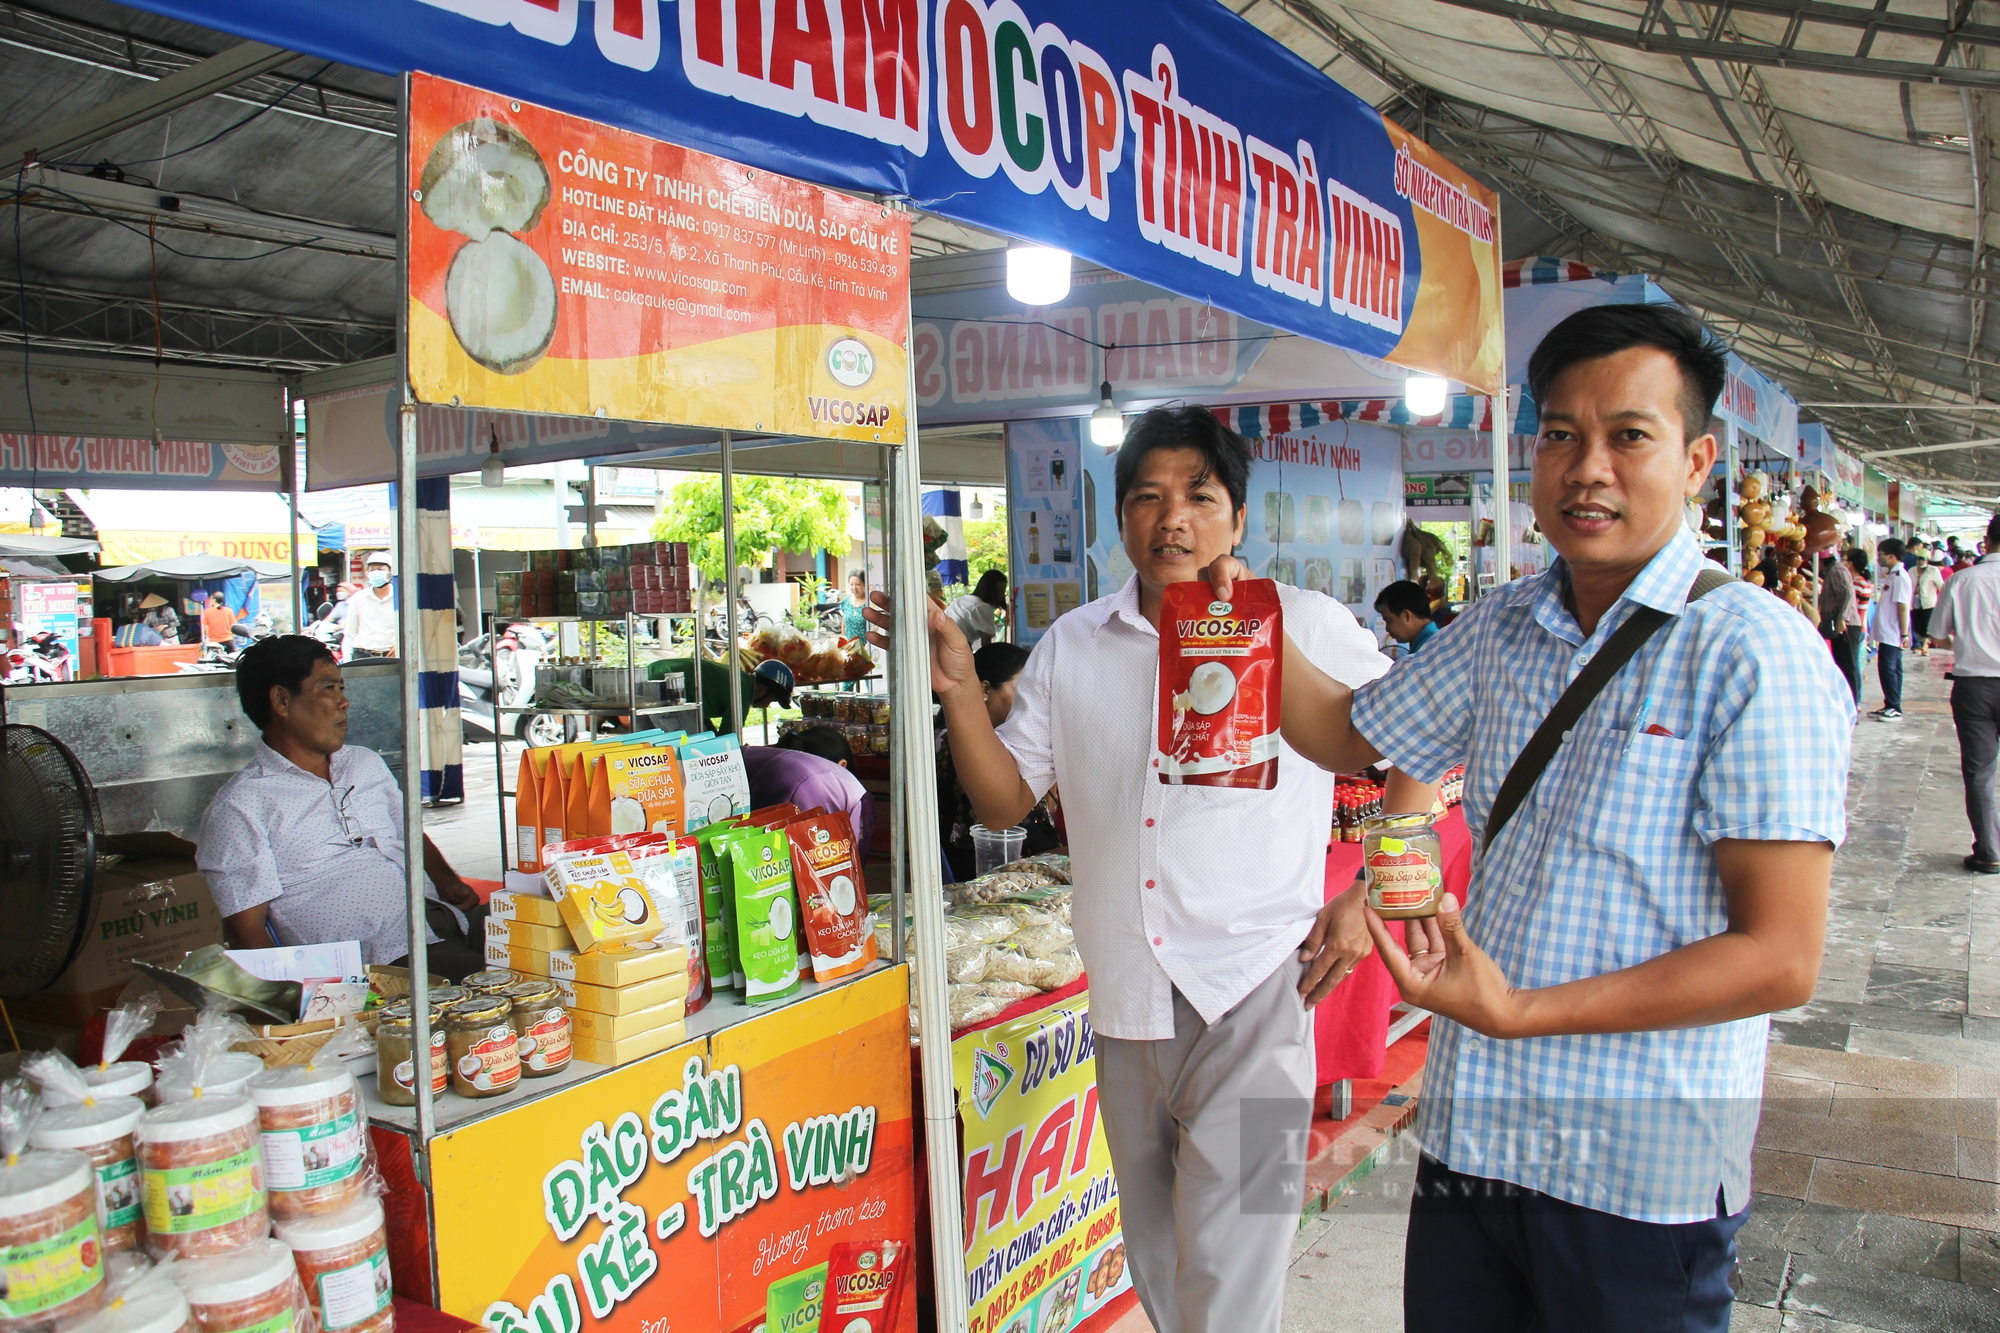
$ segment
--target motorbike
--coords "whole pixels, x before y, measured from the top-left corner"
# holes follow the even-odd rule
[[[546,713],[497,713],[498,709],[522,708],[531,704],[536,684],[536,668],[551,646],[540,630],[528,622],[496,622],[494,633],[479,636],[460,646],[458,663],[461,717],[490,735],[501,734],[536,747],[559,744],[565,739],[561,719]]]
[[[725,651],[727,643],[727,619],[724,607],[719,604],[709,611],[704,637],[706,646],[712,656],[719,656]],[[737,624],[740,636],[747,640],[759,630],[775,623],[771,616],[756,611],[746,598],[738,597]]]
[[[345,658],[342,646],[342,624],[332,619],[334,603],[327,601],[319,604],[314,613],[314,618],[307,626],[304,632],[327,647],[337,663]]]
[[[28,637],[9,650],[7,657],[7,681],[14,684],[51,683],[70,680],[73,675],[73,663],[67,645],[51,631],[43,631]]]

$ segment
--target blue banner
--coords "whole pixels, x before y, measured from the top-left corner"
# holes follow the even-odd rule
[[[421,70],[808,181],[901,198],[937,214],[1066,249],[1117,271],[1295,333],[1490,389],[1500,381],[1497,197],[1264,33],[1213,0],[1161,0],[1139,7],[1107,0],[680,0],[410,0],[136,0],[145,9],[383,73]],[[558,176],[557,188],[606,194],[602,166],[579,154],[576,178]],[[640,194],[646,184],[621,177],[618,188]]]

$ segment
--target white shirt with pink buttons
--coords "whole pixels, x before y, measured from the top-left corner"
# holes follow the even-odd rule
[[[1105,1037],[1161,1041],[1175,1036],[1174,988],[1211,1024],[1268,978],[1305,937],[1324,902],[1325,856],[1331,825],[1335,777],[1281,743],[1277,787],[1267,791],[1162,784],[1156,776],[1158,631],[1140,614],[1136,575],[1123,588],[1058,618],[1035,647],[1018,680],[1015,704],[999,735],[1037,799],[1059,783],[1075,881],[1073,926],[1090,981],[1092,1025]],[[1391,665],[1347,608],[1324,594],[1280,586],[1286,632],[1305,657],[1341,682],[1355,687],[1383,675]]]

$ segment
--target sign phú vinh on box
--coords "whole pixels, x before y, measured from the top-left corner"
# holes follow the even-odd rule
[[[737,163],[427,75],[411,78],[409,188],[409,362],[412,390],[425,403],[870,441],[902,440],[907,409],[909,215]]]
[[[811,1327],[797,1316],[817,1303],[834,1247],[855,1242],[912,1242],[916,1235],[906,967],[866,977],[439,1135],[432,1143],[435,1240],[440,1307],[497,1333],[583,1333],[587,1330],[729,1333]],[[896,1331],[914,1333],[915,1301],[905,1292]]]

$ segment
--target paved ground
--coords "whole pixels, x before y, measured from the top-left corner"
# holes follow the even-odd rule
[[[1775,1019],[1751,1218],[1741,1234],[1734,1328],[1752,1333],[1909,1333],[2000,1328],[2000,1170],[1996,1170],[1996,1098],[2000,1098],[2000,877],[1970,876],[1958,863],[1969,848],[1943,670],[1949,658],[1912,662],[1903,723],[1859,722],[1850,785],[1850,840],[1837,859],[1828,947],[1814,1001]],[[1405,1152],[1300,1232],[1287,1299],[1287,1331],[1400,1328],[1403,1210],[1413,1170]],[[1880,693],[1871,681],[1863,709],[1879,707]]]
[[[496,777],[493,742],[482,737],[465,743],[463,759],[466,793],[464,803],[429,808],[424,813],[425,831],[461,875],[478,878],[500,879],[502,870],[495,783]],[[513,741],[505,744],[507,789],[512,791],[521,746]]]

